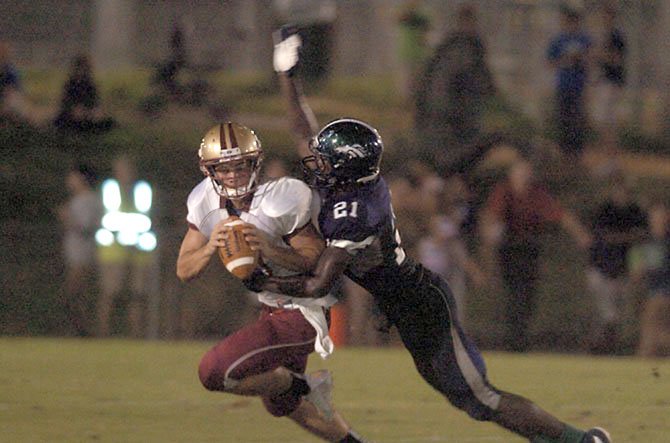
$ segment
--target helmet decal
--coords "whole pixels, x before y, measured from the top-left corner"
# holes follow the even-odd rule
[[[314,186],[321,187],[329,187],[354,183],[361,184],[375,179],[379,173],[379,166],[383,151],[383,143],[376,129],[366,123],[355,119],[345,118],[333,121],[325,126],[314,138],[310,144],[310,149],[314,155],[303,158],[303,169]]]
[[[352,146],[347,145],[343,146],[339,146],[335,148],[335,152],[342,153],[352,158],[354,157],[363,158],[366,156],[362,151],[362,147],[357,144]]]

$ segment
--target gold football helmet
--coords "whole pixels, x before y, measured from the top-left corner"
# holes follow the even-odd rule
[[[210,178],[218,194],[229,199],[240,199],[254,192],[258,185],[260,168],[262,161],[262,150],[260,141],[253,130],[239,124],[230,122],[225,122],[215,126],[208,131],[202,139],[198,153],[200,168],[204,175]],[[226,163],[239,162],[240,160],[244,161],[249,169],[249,181],[244,185],[233,188],[225,186],[223,182],[216,177],[216,167]]]

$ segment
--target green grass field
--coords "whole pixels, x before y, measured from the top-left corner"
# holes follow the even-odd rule
[[[202,342],[161,342],[106,340],[0,338],[0,442],[77,442],[90,441],[113,442],[310,442],[317,441],[286,419],[276,419],[266,414],[258,399],[206,392],[199,384],[196,373],[199,359],[212,343]],[[491,381],[498,387],[529,397],[564,420],[581,427],[603,425],[611,431],[615,442],[667,442],[670,434],[670,360],[653,361],[630,358],[598,358],[564,355],[486,353]],[[335,405],[361,433],[376,442],[514,442],[523,441],[491,424],[475,422],[453,408],[419,379],[407,354],[402,348],[342,348],[326,361],[312,356],[310,370],[327,367],[335,373]]]

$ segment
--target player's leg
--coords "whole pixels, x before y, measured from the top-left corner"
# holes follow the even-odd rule
[[[327,441],[342,443],[354,443],[365,442],[355,431],[353,431],[338,412],[334,411],[331,419],[325,419],[311,402],[307,401],[302,401],[296,409],[289,417],[305,429]]]
[[[272,396],[289,388],[292,383],[292,372],[283,367],[288,364],[294,364],[292,360],[299,360],[310,353],[313,348],[314,334],[301,336],[298,331],[293,331],[290,337],[285,335],[281,337],[277,334],[274,319],[281,315],[278,311],[264,310],[257,321],[245,326],[218,343],[203,356],[199,368],[200,381],[209,390],[233,393],[240,395]],[[292,320],[286,323],[293,324]],[[299,315],[299,311],[294,311]]]
[[[333,407],[331,401],[332,379],[330,373],[324,370],[303,376],[307,363],[308,356],[314,349],[312,343],[307,350],[299,349],[295,352],[285,355],[281,370],[290,375],[291,385],[289,389],[279,395],[263,397],[264,405],[271,414],[279,417],[286,416],[311,433],[320,437],[326,441],[344,443],[358,443],[364,441],[351,428],[337,411]],[[298,311],[284,311],[272,318],[275,333],[280,340],[301,340],[307,337],[314,337],[314,329]]]
[[[287,416],[307,430],[329,441],[355,442],[359,440],[345,440],[349,434],[350,429],[342,419],[327,418],[315,407],[304,406],[311,393],[310,378],[303,375],[307,362],[308,355],[313,351],[315,331],[298,310],[287,311],[262,312],[260,319],[254,323],[243,328],[220,342],[203,357],[199,369],[200,378],[206,389],[244,395],[261,396],[267,410],[273,415],[279,417]]]
[[[425,309],[430,309],[442,326],[442,333],[434,335],[441,338],[439,346],[430,353],[423,349],[410,349],[418,370],[427,382],[444,395],[455,406],[464,411],[476,420],[493,422],[536,443],[587,443],[596,442],[586,432],[574,428],[562,422],[527,399],[517,395],[497,390],[487,380],[485,363],[479,351],[462,329],[456,318],[452,316],[454,301],[447,284],[436,276],[432,276],[424,284],[424,298],[430,305]],[[427,323],[429,329],[435,328],[434,324]]]

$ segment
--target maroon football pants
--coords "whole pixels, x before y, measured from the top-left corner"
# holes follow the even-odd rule
[[[209,390],[218,391],[225,391],[226,386],[231,386],[238,380],[282,367],[298,373],[305,371],[309,354],[314,351],[314,344],[316,333],[314,329],[297,309],[292,310],[276,309],[265,307],[256,321],[246,326],[219,342],[204,355],[199,366],[199,377],[204,387]],[[284,416],[290,414],[296,409],[300,401],[299,397],[289,392],[276,397],[263,398],[264,405],[273,416]]]

